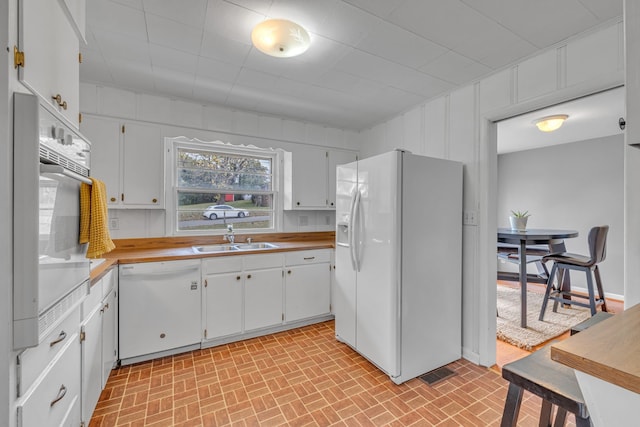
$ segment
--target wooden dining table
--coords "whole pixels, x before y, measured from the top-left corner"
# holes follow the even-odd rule
[[[526,245],[548,245],[550,252],[565,252],[566,248],[564,243],[564,239],[577,237],[579,232],[575,230],[553,229],[529,229],[522,231],[514,230],[510,228],[498,228],[497,233],[497,241],[501,243],[506,243],[518,245],[519,271],[519,279],[521,291],[521,327],[526,329],[527,325],[527,263],[523,260],[526,260]],[[562,284],[563,291],[570,291],[570,282],[567,273],[565,279]]]

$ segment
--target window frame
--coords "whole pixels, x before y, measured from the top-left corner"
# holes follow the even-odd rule
[[[235,230],[236,234],[263,233],[278,232],[282,227],[283,210],[282,191],[283,150],[271,148],[266,149],[250,145],[236,145],[218,140],[214,141],[205,141],[180,137],[165,137],[165,184],[165,234],[169,236],[222,235],[228,232],[224,228],[218,229],[178,230],[178,204],[177,167],[176,162],[178,149],[188,149],[209,151],[224,154],[270,158],[272,162],[272,189],[268,191],[251,191],[252,194],[270,194],[273,198],[273,220],[270,228],[239,228]]]

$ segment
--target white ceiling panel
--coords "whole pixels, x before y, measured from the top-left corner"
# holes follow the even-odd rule
[[[331,69],[325,73],[318,79],[317,84],[323,87],[334,90],[339,91],[346,91],[351,88],[358,82],[359,78],[347,73],[333,69]]]
[[[119,87],[128,88],[135,88],[145,92],[151,91],[155,91],[156,87],[153,80],[149,78],[149,75],[156,75],[150,65],[143,65],[143,64],[120,59],[116,59],[109,62],[108,66],[115,82],[117,82]]]
[[[221,0],[209,0],[206,17],[205,24],[206,31],[217,33],[227,39],[234,40],[241,43],[251,44],[251,32],[253,27],[264,20],[264,15],[238,5]]]
[[[301,25],[308,31],[312,33],[319,33],[321,25],[332,12],[339,0],[273,0],[271,7],[269,11],[268,18],[285,19],[293,21]]]
[[[203,78],[217,80],[228,83],[234,83],[242,67],[235,65],[226,63],[218,60],[200,57],[198,62],[196,75]]]
[[[222,105],[226,103],[229,94],[233,86],[233,82],[225,82],[215,78],[211,78],[201,75],[197,75],[194,84],[197,89],[193,93],[193,99],[204,102]]]
[[[149,38],[149,42],[155,44],[194,54],[199,54],[203,35],[202,29],[193,27],[165,18],[156,15],[148,14],[146,16]]]
[[[357,44],[367,35],[373,32],[377,31],[377,25],[382,21],[373,14],[366,13],[352,5],[342,2],[338,2],[324,21],[320,27],[316,29],[316,33],[325,37],[349,46],[353,46]]]
[[[143,10],[144,9],[143,4],[143,0],[109,0],[115,3],[120,4],[129,7],[134,8],[139,10]]]
[[[182,71],[186,74],[195,75],[199,58],[197,55],[158,45],[153,44],[149,44],[149,52],[152,66],[172,69],[176,71]]]
[[[496,21],[512,32],[527,40],[539,48],[557,43],[576,33],[582,28],[593,26],[597,23],[597,19],[587,8],[583,7],[579,0],[538,0],[534,2],[527,0],[461,0],[466,4],[470,6],[485,16]],[[540,22],[545,22],[544,26],[540,28]]]
[[[580,3],[590,11],[597,17],[599,21],[612,19],[622,15],[623,11],[623,0],[614,1],[592,0],[580,0]]]
[[[170,0],[144,0],[143,3],[145,12],[163,17],[198,29],[203,28],[207,5],[207,0],[184,0],[180,1]]]
[[[154,95],[167,95],[235,108],[245,108],[268,115],[278,114],[301,120],[354,130],[361,130],[400,113],[429,98],[460,85],[464,85],[533,53],[620,16],[623,0],[542,0],[533,2],[524,0],[184,0],[92,0],[87,2],[87,32],[89,45],[80,47],[85,59],[81,69],[81,81],[124,88]],[[250,35],[253,27],[267,18],[282,18],[296,21],[309,29],[312,42],[310,49],[300,57],[284,59],[268,57],[251,46]],[[546,8],[553,8],[554,14],[545,13]]]
[[[221,34],[205,30],[201,48],[200,55],[204,57],[216,59],[241,66],[244,63],[249,52],[252,48],[251,44],[247,42],[240,42],[236,40],[225,38]]]
[[[86,25],[90,30],[97,29],[102,29],[117,34],[141,40],[147,40],[147,31],[144,11],[107,0],[94,0],[88,3],[86,8],[87,20]]]
[[[235,82],[235,86],[240,86],[240,87],[269,91],[275,87],[278,77],[273,75],[253,70],[243,67],[240,72]]]
[[[476,60],[492,68],[497,68],[512,62],[516,59],[528,55],[536,50],[534,46],[496,22],[458,1],[451,1],[443,2],[436,0],[409,0],[392,13],[391,20],[396,24],[408,27],[418,34],[452,50],[460,54]],[[444,19],[445,15],[451,19]]]
[[[110,62],[115,59],[120,60],[125,60],[132,64],[139,64],[142,66],[150,66],[151,64],[149,49],[149,44],[145,41],[128,38],[128,37],[117,33],[103,32],[103,30],[97,30],[93,33],[98,40],[98,50],[106,57],[106,62]],[[126,45],[126,49],[122,47]]]
[[[154,67],[154,83],[157,91],[161,91],[162,94],[172,97],[177,97],[185,99],[193,96],[193,90],[195,78],[185,79],[183,74],[178,71],[164,68]]]
[[[442,80],[452,84],[458,85],[475,79],[481,76],[488,74],[492,69],[471,59],[461,55],[453,51],[448,51],[445,54],[419,69],[427,74],[437,77]]]
[[[362,10],[376,15],[383,18],[388,18],[391,13],[399,6],[405,2],[405,0],[346,0],[345,2],[356,6]]]
[[[254,11],[262,15],[267,16],[271,7],[272,0],[225,0],[225,2],[235,5],[240,6],[245,9]]]
[[[384,21],[379,21],[375,27],[375,31],[371,31],[356,47],[369,53],[406,66],[417,69],[447,52],[446,48],[399,27]]]

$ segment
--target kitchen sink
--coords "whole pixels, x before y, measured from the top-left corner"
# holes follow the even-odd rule
[[[194,246],[192,247],[195,252],[202,253],[224,252],[229,251],[236,251],[239,249],[235,245],[225,244],[217,244],[215,245]]]
[[[239,244],[234,245],[240,250],[244,250],[265,249],[269,249],[278,248],[278,246],[274,244],[266,242],[257,242],[253,243],[249,243]]]

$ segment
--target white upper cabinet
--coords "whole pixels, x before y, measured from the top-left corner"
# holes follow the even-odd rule
[[[125,208],[164,209],[164,157],[160,127],[84,115],[80,130],[92,143],[92,154],[91,175],[105,182],[107,189],[107,201],[110,208]]]
[[[84,115],[80,131],[92,142],[91,151],[91,175],[96,178],[105,182],[107,202],[110,205],[118,205],[120,200],[120,125],[118,121],[108,119],[92,117]]]
[[[337,165],[357,160],[356,152],[341,150],[331,150],[305,147],[292,152],[285,152],[284,171],[285,192],[284,205],[286,210],[314,210],[335,209],[335,177]]]
[[[79,28],[84,26],[84,0],[69,0],[65,3],[51,0],[20,0],[19,5],[19,26],[17,50],[24,55],[23,64],[17,66],[19,80],[33,92],[51,105],[77,129],[79,118]]]
[[[164,208],[164,159],[161,132],[159,127],[130,123],[125,123],[121,129],[123,138],[123,151],[122,172],[123,193],[122,201],[127,207]]]
[[[357,155],[355,152],[338,150],[330,150],[328,153],[328,207],[331,209],[335,209],[336,203],[336,172],[337,166],[353,162],[357,160]]]

